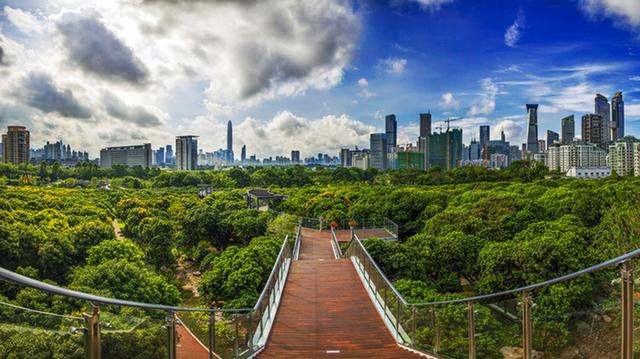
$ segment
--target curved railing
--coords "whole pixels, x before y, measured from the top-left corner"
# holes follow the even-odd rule
[[[199,344],[205,346],[210,358],[247,358],[259,351],[265,345],[278,306],[290,264],[299,249],[300,243],[300,227],[298,226],[294,243],[290,243],[288,235],[284,240],[264,288],[253,308],[222,309],[185,307],[179,307],[123,300],[85,293],[49,284],[21,275],[0,267],[0,278],[18,285],[31,288],[51,294],[82,301],[88,303],[91,312],[78,317],[45,312],[6,303],[0,301],[0,318],[15,316],[14,310],[61,319],[73,320],[82,328],[69,327],[69,332],[83,335],[85,358],[100,358],[105,349],[100,345],[109,346],[107,337],[101,340],[102,323],[101,314],[107,317],[117,317],[108,309],[125,307],[164,313],[166,317],[162,325],[166,330],[167,336],[157,340],[166,342],[166,352],[170,359],[175,359],[178,338],[176,326],[186,322],[195,323],[206,322],[206,335],[196,336]],[[177,312],[184,316],[194,315],[196,319],[177,318]],[[12,311],[9,315],[5,315],[8,310]],[[103,308],[108,310],[101,313]]]
[[[533,358],[536,351],[547,352],[553,357],[564,348],[574,346],[583,351],[584,358],[601,358],[602,349],[598,345],[604,346],[601,337],[591,342],[594,333],[606,334],[616,342],[622,359],[631,359],[633,354],[633,322],[634,297],[632,260],[640,256],[640,248],[615,258],[579,271],[534,284],[491,294],[420,303],[412,303],[403,297],[373,259],[356,234],[344,253],[344,257],[352,259],[374,303],[399,344],[442,358],[491,358],[505,356],[510,351],[526,359]],[[549,310],[559,304],[553,302],[554,285],[562,285],[568,288],[587,284],[583,279],[590,275],[589,281],[594,289],[591,304],[559,314]],[[563,348],[556,333],[564,334],[566,341]],[[616,274],[609,269],[615,266],[621,266],[620,273]],[[610,333],[619,333],[621,340],[616,337]],[[593,355],[587,354],[590,347]]]

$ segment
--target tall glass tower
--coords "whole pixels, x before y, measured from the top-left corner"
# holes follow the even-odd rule
[[[608,146],[611,141],[611,127],[610,106],[607,98],[600,94],[596,94],[594,105],[594,113],[600,115],[602,118],[602,142],[604,146]]]
[[[526,148],[528,152],[534,153],[539,153],[538,142],[538,123],[537,114],[538,104],[526,104],[528,124],[527,141]]]
[[[561,123],[561,136],[562,144],[570,144],[575,137],[575,120],[574,115],[570,115],[562,118]]]
[[[385,117],[385,130],[388,148],[394,148],[397,144],[397,122],[395,114],[390,114]]]
[[[227,126],[227,149],[226,153],[227,157],[227,162],[229,163],[233,163],[234,159],[232,140],[232,123],[229,119]]]
[[[622,92],[618,91],[613,95],[611,102],[611,113],[612,141],[617,141],[615,140],[621,139],[625,136],[624,125],[624,103],[622,95]]]

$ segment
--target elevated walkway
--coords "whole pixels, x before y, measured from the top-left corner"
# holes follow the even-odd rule
[[[258,354],[259,358],[417,358],[424,357],[399,346],[396,342],[372,303],[350,259],[335,259],[331,241],[331,233],[310,229],[302,229],[299,260],[292,262],[278,312],[264,350]]]

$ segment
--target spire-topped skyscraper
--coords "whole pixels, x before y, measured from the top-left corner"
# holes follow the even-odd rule
[[[233,136],[232,123],[229,119],[227,126],[227,150],[226,148],[227,162],[229,163],[233,163],[234,161],[233,146]]]
[[[528,124],[526,150],[531,153],[534,154],[539,152],[538,139],[538,127],[537,114],[538,104],[526,104]]]

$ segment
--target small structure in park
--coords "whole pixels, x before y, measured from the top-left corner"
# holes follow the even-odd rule
[[[213,193],[213,190],[211,185],[209,184],[202,184],[198,185],[198,194],[201,199]]]
[[[248,208],[261,210],[262,211],[267,211],[272,207],[278,202],[286,198],[286,196],[278,194],[273,193],[267,190],[259,189],[252,189],[247,192],[247,198]]]

